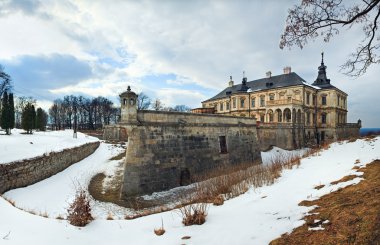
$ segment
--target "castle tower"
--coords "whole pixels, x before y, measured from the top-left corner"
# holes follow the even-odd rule
[[[133,123],[137,122],[137,99],[138,95],[132,91],[131,90],[130,86],[128,86],[127,91],[126,91],[119,95],[120,96],[121,110],[121,123]]]
[[[318,76],[317,78],[312,85],[323,85],[330,84],[330,79],[327,78],[326,71],[327,66],[325,66],[324,61],[324,54],[322,51],[321,55],[322,57],[321,64],[318,68]]]

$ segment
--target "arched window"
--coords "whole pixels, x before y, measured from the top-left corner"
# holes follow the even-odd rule
[[[255,98],[252,98],[251,101],[251,107],[254,108],[255,106]]]
[[[282,122],[282,111],[279,109],[276,110],[277,118],[277,122]]]
[[[286,108],[284,111],[284,120],[287,122],[291,122],[292,117],[290,109]]]
[[[128,104],[127,103],[127,99],[124,99],[123,102],[124,105]]]
[[[134,99],[131,98],[130,101],[130,105],[134,105],[135,103]]]
[[[271,110],[269,110],[267,114],[268,114],[268,120],[269,122],[273,122],[273,117],[274,119],[273,115],[273,111]]]
[[[226,102],[226,110],[230,110],[230,103],[228,102]]]
[[[223,103],[220,103],[220,111],[223,111]]]

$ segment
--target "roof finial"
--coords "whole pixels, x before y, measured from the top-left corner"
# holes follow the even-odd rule
[[[322,58],[321,64],[324,64],[324,53],[323,50],[321,54]]]
[[[232,81],[232,76],[230,76],[230,81]]]
[[[129,87],[128,85],[127,91],[131,91],[130,85]]]
[[[243,71],[243,78],[245,78],[245,71]]]

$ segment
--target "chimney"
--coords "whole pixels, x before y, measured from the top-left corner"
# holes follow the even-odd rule
[[[269,72],[266,72],[266,78],[271,78],[271,73],[272,75],[271,71],[267,71]]]
[[[230,86],[228,87],[233,87],[234,85],[234,81],[232,80],[232,76],[230,76],[230,80],[228,84]]]
[[[286,74],[290,74],[291,72],[291,67],[289,66],[283,68],[283,73]]]

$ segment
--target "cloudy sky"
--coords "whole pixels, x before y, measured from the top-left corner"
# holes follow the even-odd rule
[[[281,74],[284,66],[291,66],[293,70],[311,84],[315,79],[320,61],[320,52],[324,51],[328,75],[333,85],[348,93],[349,121],[354,122],[361,118],[365,127],[380,127],[379,84],[380,65],[374,66],[363,76],[353,79],[340,73],[339,68],[362,39],[361,30],[357,28],[343,31],[328,44],[318,40],[311,42],[303,49],[280,50],[278,45],[287,14],[287,10],[299,1],[264,1],[254,0],[228,1],[219,0],[209,1],[201,0],[184,1],[180,0],[142,1],[132,1],[112,0],[107,1],[83,0],[0,0],[0,24],[1,28],[0,49],[0,63],[13,78],[14,91],[16,95],[32,96],[38,99],[40,105],[48,108],[50,101],[68,94],[80,94],[88,96],[105,96],[116,102],[118,94],[125,90],[128,84],[137,92],[144,92],[152,98],[160,98],[167,107],[182,103],[192,107],[199,107],[201,102],[225,88],[231,74],[236,82],[241,83],[243,70],[250,81],[265,77],[265,72],[272,71],[273,75]]]

